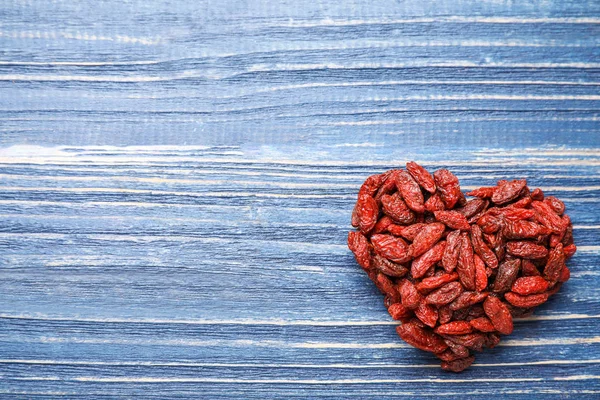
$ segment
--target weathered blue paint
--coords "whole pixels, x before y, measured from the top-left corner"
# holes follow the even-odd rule
[[[600,179],[599,93],[600,5],[597,1],[457,2],[390,1],[224,2],[116,1],[84,2],[0,2],[0,398],[152,397],[165,398],[362,398],[419,397],[596,398],[600,396],[599,206]],[[344,245],[348,222],[358,186],[370,174],[400,165],[413,158],[429,168],[451,167],[466,188],[492,184],[502,177],[522,177],[565,200],[580,250],[571,262],[572,280],[531,318],[516,323],[516,332],[495,349],[478,355],[476,365],[458,376],[440,371],[435,359],[400,342],[380,297]]]

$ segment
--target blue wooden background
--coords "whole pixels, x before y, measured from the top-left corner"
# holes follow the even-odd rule
[[[458,1],[388,0],[306,1],[12,0],[0,2],[0,398],[9,398],[294,398],[487,397],[516,398],[598,398],[600,394],[600,248],[598,244],[600,176],[600,2],[593,0]],[[437,360],[400,342],[379,296],[344,244],[358,187],[367,175],[397,167],[414,158],[431,169],[446,167],[457,173],[464,189],[491,184],[500,178],[526,177],[531,184],[563,199],[574,222],[578,252],[571,262],[572,277],[561,292],[529,318],[517,322],[515,332],[494,350],[478,355],[474,366],[460,375],[440,371]]]

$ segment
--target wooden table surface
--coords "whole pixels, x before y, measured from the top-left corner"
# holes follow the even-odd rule
[[[600,398],[600,248],[598,244],[600,176],[600,2],[595,0],[457,1],[279,1],[34,1],[0,1],[0,398],[299,398],[541,398]],[[493,184],[497,179],[522,177],[565,201],[579,250],[570,263],[572,277],[561,292],[529,318],[517,322],[515,332],[496,349],[479,354],[473,367],[459,375],[440,371],[436,359],[401,342],[376,290],[355,262],[345,243],[351,211],[359,185],[368,176],[414,159],[431,169],[446,167],[457,173],[464,189]]]

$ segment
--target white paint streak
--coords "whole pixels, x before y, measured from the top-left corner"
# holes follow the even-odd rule
[[[120,43],[135,44],[148,45],[148,46],[160,44],[163,41],[159,38],[139,37],[133,37],[125,35],[106,36],[77,32],[63,32],[53,31],[49,32],[33,31],[0,31],[0,37],[3,37],[13,39],[41,39],[41,38],[54,40],[58,39],[62,39],[82,41],[102,41]]]
[[[457,16],[443,17],[424,17],[397,19],[382,18],[374,19],[337,19],[327,18],[319,20],[291,20],[279,23],[266,23],[265,26],[278,27],[300,28],[349,26],[372,25],[420,24],[443,23],[461,23],[500,24],[592,24],[590,25],[600,24],[600,19],[591,17],[566,17],[559,18],[555,17],[535,18],[506,17],[496,16],[491,17],[477,16]]]

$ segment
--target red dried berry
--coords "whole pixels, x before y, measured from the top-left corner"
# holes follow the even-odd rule
[[[511,241],[507,243],[506,248],[508,253],[514,256],[529,259],[538,259],[546,257],[548,254],[548,250],[546,247],[527,241]]]
[[[422,301],[422,297],[417,290],[413,283],[406,279],[405,279],[399,284],[399,288],[402,304],[408,309],[413,310],[417,309]]]
[[[409,247],[402,239],[390,235],[380,234],[371,235],[371,242],[376,253],[385,258],[397,263],[401,264],[408,261],[412,258]]]
[[[365,269],[369,269],[371,266],[371,262],[370,247],[367,238],[363,234],[359,232],[352,231],[348,233],[348,245],[349,249],[353,252],[356,260],[359,265]]]
[[[417,258],[412,262],[411,271],[411,275],[416,279],[423,277],[428,271],[432,267],[438,262],[442,259],[446,245],[446,241],[441,241],[436,244],[429,250],[422,255]]]
[[[406,165],[407,170],[417,183],[424,189],[428,192],[433,194],[436,190],[436,187],[434,179],[430,173],[426,169],[414,162],[408,162]]]
[[[500,184],[494,192],[491,198],[492,202],[496,204],[503,204],[513,200],[517,198],[521,192],[526,186],[526,180],[514,180],[501,185]]]
[[[431,224],[426,224],[422,229],[417,235],[414,240],[410,246],[410,251],[413,257],[417,257],[433,247],[433,245],[439,241],[444,233],[445,227],[442,223],[433,223]]]
[[[549,255],[548,260],[544,269],[544,275],[549,281],[553,282],[557,281],[563,268],[565,267],[565,255],[564,255],[562,243],[559,243],[556,247],[551,250]]]
[[[397,235],[402,237],[410,241],[414,241],[416,237],[423,229],[427,224],[423,223],[416,223],[411,225],[402,227],[398,230]]]
[[[432,213],[436,211],[440,211],[445,209],[445,206],[438,192],[434,193],[436,194],[431,195],[424,205],[425,209],[426,210]]]
[[[421,292],[429,291],[440,287],[447,283],[455,281],[458,279],[458,274],[454,272],[452,273],[445,273],[435,276],[424,279],[416,285],[417,289]]]
[[[432,328],[436,326],[438,318],[438,309],[432,305],[421,302],[417,308],[414,312],[418,319],[428,326]]]
[[[444,169],[441,169],[434,172],[433,176],[440,196],[444,204],[447,209],[452,209],[462,196],[460,189],[458,178],[448,170]]]
[[[461,335],[471,333],[473,329],[469,322],[463,321],[454,321],[439,326],[433,330],[437,333],[441,335]]]
[[[508,291],[510,291],[512,286],[517,278],[520,270],[521,264],[521,260],[517,258],[513,259],[507,259],[500,264],[492,289],[495,293],[502,293]]]
[[[480,317],[470,320],[469,322],[473,328],[482,332],[488,333],[491,332],[495,332],[496,328],[495,328],[490,320],[486,317]]]
[[[426,329],[420,327],[414,323],[401,324],[396,329],[398,334],[404,341],[413,346],[422,350],[434,353],[440,353],[447,349],[448,345],[443,340],[440,336]]]
[[[466,369],[474,362],[475,358],[474,356],[467,357],[451,361],[443,361],[441,364],[441,368],[444,370],[454,372],[460,372]]]
[[[528,295],[533,294],[542,293],[547,291],[549,287],[549,283],[545,279],[540,276],[525,276],[517,279],[512,286],[511,290],[516,293],[520,295]]]
[[[477,254],[484,262],[487,265],[491,268],[494,269],[498,267],[498,260],[496,256],[492,250],[487,246],[483,239],[483,234],[481,230],[478,225],[473,225],[471,232],[471,239],[474,250]]]
[[[545,226],[552,231],[556,233],[560,233],[564,228],[563,222],[560,216],[556,214],[552,208],[547,204],[543,202],[538,201],[534,201],[530,204],[536,212],[535,219],[541,224]]]
[[[399,320],[405,318],[411,317],[414,313],[409,309],[405,307],[400,303],[394,303],[389,306],[388,311],[391,317],[395,320]]]
[[[429,304],[433,304],[439,306],[441,306],[452,302],[463,293],[463,289],[462,285],[458,282],[450,282],[426,296],[425,301]]]
[[[424,197],[418,184],[407,171],[401,171],[396,176],[396,185],[403,199],[409,208],[418,213],[422,213],[425,211],[424,204]]]
[[[461,242],[458,259],[457,270],[460,281],[467,290],[475,290],[475,268],[473,258],[473,249],[467,233],[463,233],[461,236]]]
[[[510,312],[504,303],[496,297],[488,296],[484,302],[483,306],[486,314],[498,332],[507,335],[513,332],[513,321]]]
[[[374,198],[367,195],[362,195],[358,200],[356,207],[356,214],[359,228],[361,232],[366,234],[370,232],[374,227],[377,221],[379,213],[378,207],[377,203]]]
[[[474,255],[475,275],[475,290],[479,292],[485,291],[488,285],[488,278],[485,265],[481,258],[477,255]]]
[[[448,234],[446,240],[447,245],[446,246],[444,254],[442,258],[442,265],[444,269],[448,272],[452,272],[456,268],[458,261],[459,254],[461,242],[460,231],[453,231]]]
[[[548,293],[535,294],[524,296],[511,292],[505,293],[505,298],[508,302],[514,306],[522,308],[526,308],[535,307],[540,305],[547,301],[548,297]]]
[[[391,224],[392,226],[393,224],[393,220],[388,216],[383,216],[378,220],[373,229],[372,233],[376,234],[379,233],[383,233],[387,231]]]
[[[393,219],[396,223],[405,225],[413,223],[415,221],[415,217],[414,213],[410,210],[402,199],[397,193],[392,195],[386,194],[381,197],[382,209],[384,213]]]
[[[498,188],[494,187],[481,187],[481,188],[473,190],[474,191],[467,192],[467,195],[484,199],[487,198],[491,198],[496,190]]]
[[[551,231],[547,228],[534,222],[525,220],[521,220],[519,221],[507,221],[504,227],[504,234],[507,239],[534,239],[551,233]]]
[[[435,211],[434,214],[436,219],[441,222],[447,226],[451,229],[456,230],[462,230],[467,231],[471,229],[466,217],[462,214],[456,211]]]
[[[454,311],[463,309],[465,308],[481,302],[485,300],[488,296],[488,292],[464,292],[458,296],[451,304],[450,302],[449,308]]]
[[[403,277],[408,273],[408,269],[404,266],[400,264],[391,261],[377,254],[375,254],[372,259],[372,265],[377,269],[386,275],[393,277]]]

